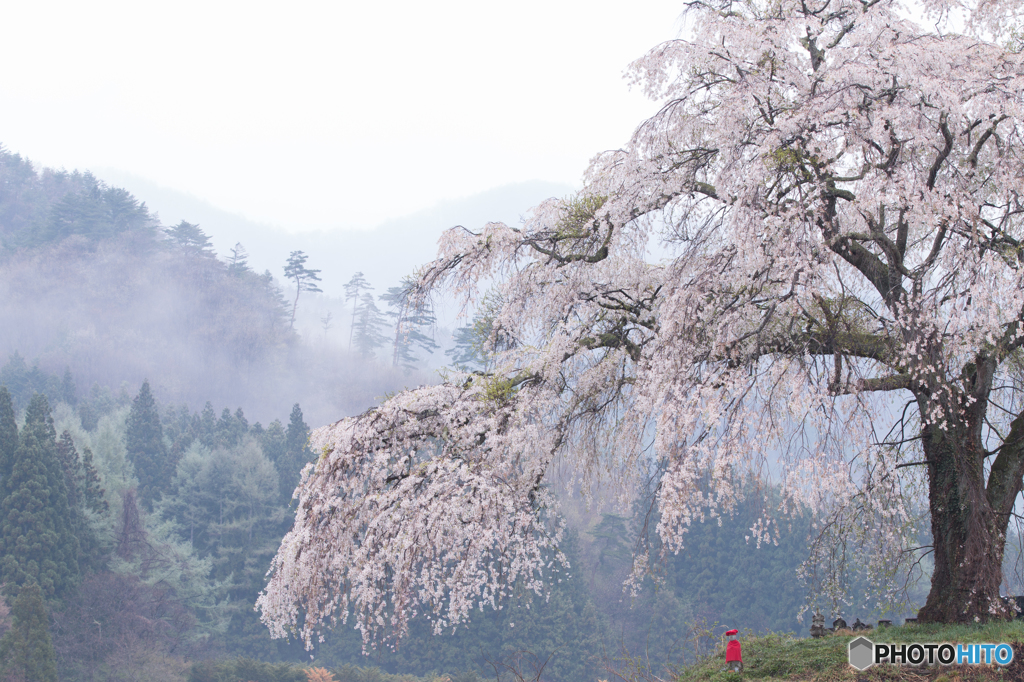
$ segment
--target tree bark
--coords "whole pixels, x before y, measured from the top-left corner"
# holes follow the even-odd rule
[[[1007,611],[999,596],[1008,515],[1001,510],[1008,483],[1014,499],[1020,490],[1020,473],[1016,474],[1016,483],[999,472],[990,477],[989,485],[1001,488],[997,500],[990,500],[986,486],[984,467],[985,453],[981,446],[980,414],[975,413],[959,423],[952,423],[947,417],[948,431],[931,424],[922,430],[924,450],[928,462],[929,494],[933,544],[934,569],[931,589],[925,605],[918,614],[919,621],[953,623],[983,622],[1007,617]]]

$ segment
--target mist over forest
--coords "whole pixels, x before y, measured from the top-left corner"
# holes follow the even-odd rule
[[[7,585],[19,584],[37,555],[13,549],[14,538],[43,528],[76,550],[49,568],[36,601],[47,616],[60,680],[306,680],[297,666],[311,660],[298,644],[272,640],[252,607],[281,538],[290,526],[299,471],[313,456],[306,444],[310,428],[363,412],[388,392],[435,381],[438,366],[473,363],[473,320],[455,319],[448,310],[421,310],[405,320],[407,335],[394,334],[402,278],[433,257],[433,244],[443,228],[501,219],[513,222],[533,204],[567,188],[541,183],[517,185],[446,205],[365,233],[293,234],[254,224],[149,185],[163,207],[159,213],[139,196],[86,172],[38,168],[17,153],[0,148],[0,419],[14,436],[0,463],[1,573]],[[658,543],[644,509],[623,509],[599,499],[592,505],[565,497],[570,568],[544,598],[523,591],[500,611],[485,610],[454,633],[432,635],[425,621],[414,624],[412,637],[393,649],[372,649],[364,656],[358,632],[342,624],[313,652],[315,665],[333,668],[337,679],[367,682],[447,676],[462,682],[544,666],[543,679],[576,682],[606,677],[609,667],[638,665],[642,655],[657,675],[688,658],[719,624],[759,631],[798,631],[803,595],[792,576],[804,555],[806,533],[797,528],[774,546],[756,549],[743,538],[762,510],[756,502],[742,507],[721,526],[702,523],[691,532],[693,552],[667,558],[635,598],[622,591],[637,542]],[[41,487],[48,491],[50,517],[16,514],[16,500]],[[15,632],[10,610],[0,608],[0,630]],[[11,610],[30,610],[29,596],[16,604],[8,591]]]
[[[286,412],[297,401],[308,405],[310,422],[317,426],[367,409],[380,394],[432,380],[428,368],[444,364],[444,355],[423,353],[415,368],[395,369],[383,342],[379,344],[380,363],[368,365],[360,352],[351,352],[352,301],[345,300],[343,285],[359,270],[377,295],[396,285],[420,263],[431,259],[438,234],[456,222],[461,206],[447,206],[419,218],[396,222],[370,233],[295,235],[257,225],[181,196],[163,198],[169,213],[193,207],[200,216],[163,225],[146,202],[85,172],[33,168],[29,160],[6,150],[0,151],[0,241],[2,245],[0,358],[16,352],[49,372],[72,368],[80,387],[138,385],[147,377],[161,401],[242,406],[263,420]],[[281,277],[288,254],[300,250],[308,254],[307,268],[320,270],[325,293],[301,293],[294,326],[290,322],[295,285]],[[507,216],[546,197],[545,190],[562,188],[536,183],[483,199]],[[466,202],[469,222],[487,213],[479,199]],[[441,345],[448,343],[450,330],[431,329]],[[225,229],[206,219],[224,218]]]

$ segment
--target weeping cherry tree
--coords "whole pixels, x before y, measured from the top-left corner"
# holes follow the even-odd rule
[[[730,512],[758,479],[780,491],[751,530],[751,542],[771,541],[788,513],[814,513],[823,541],[853,543],[864,551],[867,575],[884,603],[912,564],[929,551],[935,568],[921,621],[974,621],[1006,616],[998,597],[1005,535],[1024,476],[1024,394],[1021,372],[1024,260],[1022,215],[1024,64],[1017,36],[1021,3],[932,0],[911,7],[900,0],[695,0],[688,3],[683,38],[660,45],[631,66],[632,81],[663,106],[622,148],[595,157],[578,197],[541,203],[521,228],[489,223],[479,233],[455,228],[442,239],[439,258],[419,273],[418,296],[443,290],[471,303],[496,286],[492,339],[502,336],[483,373],[450,374],[446,383],[400,393],[365,414],[318,429],[311,439],[319,458],[303,477],[294,529],[284,539],[259,606],[274,635],[297,632],[311,644],[324,626],[353,617],[366,637],[403,635],[410,617],[425,613],[438,632],[466,620],[472,609],[496,605],[513,584],[541,591],[559,565],[560,528],[552,487],[555,471],[585,485],[609,477],[628,493],[645,473],[656,471],[657,532],[662,551],[685,551],[689,525]],[[920,548],[919,514],[930,524],[933,547]],[[672,256],[655,262],[648,254],[660,242]],[[635,575],[641,575],[648,556],[638,547]]]

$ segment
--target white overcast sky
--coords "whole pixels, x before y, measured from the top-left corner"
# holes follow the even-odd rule
[[[42,165],[83,169],[116,169],[207,200],[218,207],[291,230],[370,227],[386,219],[508,183],[537,179],[578,185],[590,156],[621,145],[656,105],[629,89],[622,75],[629,63],[657,44],[678,35],[679,0],[462,2],[222,2],[217,0],[161,2],[96,0],[67,2],[27,1],[4,2],[0,8],[4,34],[0,47],[0,143]]]

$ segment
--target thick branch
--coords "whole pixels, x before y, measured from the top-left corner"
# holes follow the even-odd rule
[[[911,390],[912,386],[911,379],[908,375],[902,374],[895,374],[881,377],[860,379],[856,384],[856,388],[858,392],[878,391],[890,391],[903,389],[907,390]],[[853,391],[842,391],[848,393]]]
[[[1007,515],[1012,511],[1016,499],[1022,488],[1022,476],[1024,476],[1024,413],[1012,420],[1010,431],[992,465],[986,493],[990,506],[995,513]]]
[[[945,141],[944,147],[940,151],[933,164],[928,177],[927,186],[929,190],[934,189],[936,179],[938,172],[953,148],[953,137],[948,127],[947,116],[944,112],[940,118],[939,129]]]

